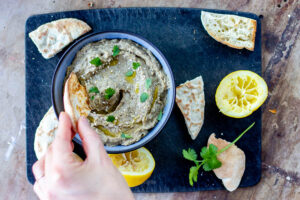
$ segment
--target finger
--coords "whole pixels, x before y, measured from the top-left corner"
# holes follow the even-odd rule
[[[48,148],[47,152],[45,156],[45,176],[50,175],[48,174],[52,174],[53,169],[54,171],[53,166],[53,142]],[[59,163],[61,163],[60,161]]]
[[[53,157],[56,158],[60,158],[64,156],[62,155],[70,156],[72,153],[72,146],[71,141],[72,143],[72,137],[73,133],[71,127],[71,121],[67,113],[62,112],[59,117],[59,121],[58,130],[56,136],[52,145],[53,147]]]
[[[107,155],[102,142],[100,139],[99,135],[91,128],[89,123],[87,119],[84,117],[80,117],[78,124],[78,130],[80,137],[82,141],[82,145],[87,157],[87,159],[98,161],[102,156],[102,158],[106,158]]]
[[[37,182],[36,182],[33,187],[33,189],[36,194],[39,198],[40,199],[42,199],[42,195],[43,196],[40,188]]]
[[[41,188],[40,184],[37,182],[36,182],[33,187],[33,189],[36,194],[39,198],[39,199],[44,200],[45,198],[46,200],[45,195],[42,189]]]
[[[72,153],[74,151],[74,147],[75,147],[73,142],[71,142],[72,149]]]
[[[32,167],[32,171],[36,180],[36,181],[43,177],[45,174],[45,157],[44,155],[41,159],[34,163],[34,165]]]

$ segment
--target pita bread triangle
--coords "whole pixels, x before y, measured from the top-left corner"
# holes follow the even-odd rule
[[[70,117],[72,122],[72,126],[75,132],[77,132],[77,123],[81,115],[87,117],[89,114],[91,110],[89,106],[89,97],[88,95],[85,87],[81,85],[75,73],[73,72],[72,72],[66,82],[64,88],[64,93],[63,97],[64,105],[65,112],[68,113]]]
[[[222,166],[219,168],[213,170],[216,176],[220,179],[221,179],[225,187],[228,191],[234,191],[239,185],[245,170],[246,157],[243,151],[235,145],[232,145],[231,147],[219,155],[217,156],[218,160],[222,162]],[[216,138],[214,133],[209,136],[207,147],[210,144],[214,144],[219,150],[230,144],[230,143],[225,140],[219,138],[219,139]]]
[[[194,140],[196,138],[200,131],[202,127],[204,120],[204,109],[205,105],[204,90],[204,84],[201,76],[200,76],[190,81],[188,81],[183,84],[182,84],[176,88],[176,102],[181,111],[184,116],[185,122],[192,139]]]
[[[64,18],[44,24],[40,26],[35,30],[29,33],[29,36],[37,47],[42,56],[47,59],[51,58],[74,40],[91,30],[90,26],[84,22],[80,20],[72,18]]]

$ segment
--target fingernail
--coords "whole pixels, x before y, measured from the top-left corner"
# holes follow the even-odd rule
[[[61,111],[63,112],[60,112],[59,117],[60,119],[62,116],[65,112]]]

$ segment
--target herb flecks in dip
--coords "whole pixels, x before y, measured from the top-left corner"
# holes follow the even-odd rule
[[[159,63],[153,55],[149,51],[137,44],[129,40],[123,39],[119,40],[102,40],[98,42],[88,44],[79,51],[71,66],[69,67],[68,72],[75,72],[81,83],[86,89],[90,98],[89,105],[92,110],[88,117],[91,125],[100,136],[105,145],[112,146],[121,144],[124,145],[129,145],[139,140],[148,133],[149,129],[153,128],[161,117],[162,111],[165,105],[168,86],[168,79]]]

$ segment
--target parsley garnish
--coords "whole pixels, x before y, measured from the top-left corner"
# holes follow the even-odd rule
[[[94,97],[96,96],[93,96],[89,99],[94,100]]]
[[[109,115],[106,120],[108,122],[113,122],[115,119],[116,118],[112,115]]]
[[[125,133],[122,133],[121,136],[122,138],[129,139],[133,137]]]
[[[144,102],[148,99],[149,95],[148,94],[144,92],[145,93],[142,93],[140,97],[140,101],[143,103]]]
[[[112,52],[113,50],[113,57],[117,56],[119,54],[120,50],[118,46],[116,45],[114,46]]]
[[[138,62],[133,62],[132,66],[133,64],[133,69],[136,70],[140,65],[140,63]]]
[[[133,71],[131,70],[130,70],[126,72],[125,76],[128,77],[132,76],[133,75]]]
[[[151,78],[147,78],[149,79],[146,79],[146,88],[149,89],[152,84],[152,82]]]
[[[107,88],[105,91],[104,99],[105,98],[107,100],[108,100],[115,94],[115,90],[111,88]]]
[[[162,110],[161,110],[157,118],[157,119],[159,122],[162,118],[163,113]]]
[[[89,93],[99,93],[99,91],[97,87],[95,85],[93,88],[92,86],[89,90]]]
[[[201,150],[200,155],[202,159],[203,160],[197,160],[197,155],[194,149],[189,148],[188,150],[183,149],[182,153],[184,158],[188,160],[192,161],[196,164],[190,168],[189,177],[189,182],[192,187],[195,181],[196,182],[197,182],[198,176],[198,171],[202,165],[205,172],[206,171],[210,171],[214,169],[218,168],[222,166],[222,164],[217,158],[217,156],[225,151],[238,141],[246,132],[254,126],[255,122],[254,122],[245,130],[232,142],[222,149],[218,151],[218,149],[215,145],[211,144],[210,144],[208,148],[204,146]]]
[[[93,59],[90,61],[91,64],[96,66],[97,67],[103,64],[102,63],[102,62],[99,57],[97,57]]]

